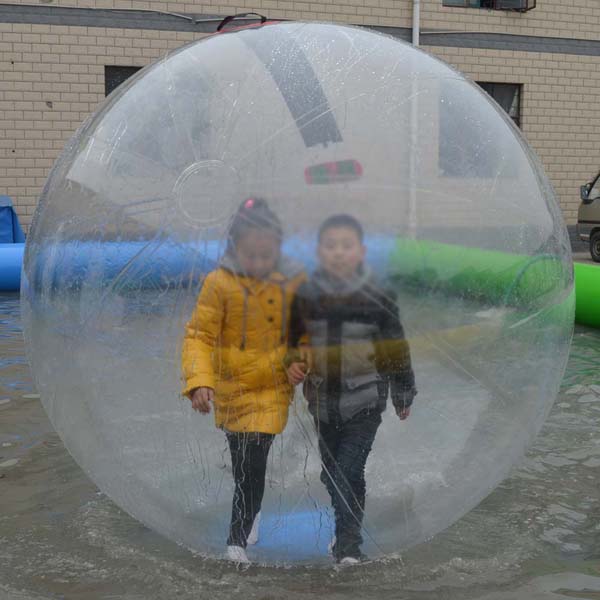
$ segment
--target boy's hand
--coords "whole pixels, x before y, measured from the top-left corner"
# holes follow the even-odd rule
[[[393,386],[392,388],[392,399],[396,412],[400,420],[406,420],[410,414],[410,409],[417,394],[417,390],[413,387],[409,389],[404,389],[394,390]],[[392,387],[394,382],[392,379]]]
[[[288,368],[287,372],[288,380],[290,384],[295,386],[303,381],[306,375],[307,369],[307,364],[304,362],[293,362]]]
[[[405,420],[409,417],[410,413],[410,407],[404,408],[397,407],[396,410],[397,415],[399,416],[400,420]]]
[[[211,412],[210,403],[214,401],[214,390],[209,387],[198,387],[194,392],[191,399],[193,409],[201,413],[207,414]]]

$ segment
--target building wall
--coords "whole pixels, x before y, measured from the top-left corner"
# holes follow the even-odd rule
[[[60,0],[52,3],[53,6],[60,6],[104,8],[116,8],[191,13],[207,15],[226,15],[252,11],[256,11],[275,19],[297,19],[335,21],[358,24],[398,26],[409,26],[411,17],[411,3],[407,0],[348,0],[335,2],[315,0],[310,1],[282,0],[253,0],[248,2],[231,0],[217,0],[210,2],[186,2],[149,0],[145,2],[134,2],[114,0]],[[21,4],[28,4],[27,0],[17,0]]]
[[[600,169],[600,107],[594,99],[600,92],[600,57],[463,48],[431,47],[431,51],[444,60],[456,66],[476,81],[523,83],[523,95],[521,101],[521,128],[530,144],[535,149],[555,189],[567,223],[572,224],[576,222],[579,203],[579,185],[588,182]]]
[[[442,7],[441,0],[422,0],[422,46],[476,80],[523,84],[521,115],[522,130],[538,153],[556,189],[568,224],[576,221],[579,185],[590,179],[600,167],[597,141],[600,135],[600,109],[596,100],[600,85],[600,43],[598,39],[600,7],[595,0],[572,0],[568,8],[563,0],[538,0],[539,8],[524,14]],[[205,31],[180,31],[172,30],[3,22],[0,10],[0,192],[12,196],[25,226],[29,224],[48,171],[70,135],[104,98],[104,65],[143,66],[185,43],[206,35]],[[255,10],[276,18],[295,18],[333,20],[393,27],[390,32],[406,37],[411,20],[411,3],[407,0],[351,0],[319,3],[265,0],[244,8],[233,3],[129,2],[92,0],[56,2],[42,5],[47,13],[55,6],[146,9],[213,15]],[[562,47],[550,38],[590,40],[558,52]],[[458,37],[440,33],[444,31],[462,32]],[[435,34],[426,34],[433,29],[441,30]],[[141,13],[141,23],[149,17]],[[524,51],[530,47],[541,51]]]
[[[428,29],[450,29],[454,31],[482,31],[520,35],[599,40],[600,31],[600,6],[596,0],[537,0],[537,7],[533,10],[524,13],[453,7],[442,7],[442,0],[421,0],[422,26]]]
[[[198,36],[183,32],[153,31],[0,23],[0,190],[12,197],[21,220],[26,226],[30,223],[38,198],[51,167],[67,140],[77,128],[98,106],[105,96],[104,65],[143,66]]]
[[[339,0],[335,1],[309,0],[218,0],[199,2],[156,0],[138,1],[116,0],[47,0],[39,5],[107,9],[114,8],[189,13],[208,15],[225,15],[237,12],[259,11],[273,18],[343,21],[351,23],[403,27],[410,27],[412,20],[412,0]],[[467,9],[442,6],[442,0],[421,0],[422,26],[426,28],[449,29],[463,31],[473,30],[528,35],[589,39],[598,40],[600,21],[600,9],[597,0],[538,0],[537,9],[525,13],[519,13],[481,9]],[[31,0],[13,0],[12,4],[32,4]]]

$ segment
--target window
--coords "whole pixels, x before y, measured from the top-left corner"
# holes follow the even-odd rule
[[[442,0],[442,5],[450,7],[475,8],[480,8],[484,9],[512,11],[525,12],[531,10],[536,7],[536,0]]]
[[[519,128],[521,123],[520,112],[521,92],[522,84],[477,82],[479,86],[487,92],[507,113]]]
[[[494,7],[493,6],[494,0],[443,0],[443,6],[452,6],[466,8],[486,8],[490,9]]]
[[[122,83],[141,69],[141,67],[133,66],[105,66],[105,95],[107,96]]]
[[[438,167],[441,176],[464,178],[490,178],[498,176],[510,176],[517,171],[512,150],[506,139],[499,141],[487,125],[496,109],[487,102],[482,102],[478,94],[466,93],[465,88],[448,83],[442,90],[439,107],[439,130]],[[479,85],[498,102],[510,116],[516,124],[520,124],[520,108],[521,84],[496,83],[480,82]]]

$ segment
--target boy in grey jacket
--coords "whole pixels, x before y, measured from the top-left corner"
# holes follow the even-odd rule
[[[353,564],[364,558],[360,550],[362,542],[361,529],[365,503],[365,466],[390,392],[397,415],[403,420],[408,417],[416,390],[409,349],[394,299],[376,283],[364,261],[363,228],[351,215],[333,215],[320,226],[318,237],[319,267],[307,283],[300,286],[292,305],[290,331],[290,348],[287,360],[289,381],[295,385],[304,381],[304,393],[316,425],[323,468],[321,478],[330,495],[335,516],[335,542],[332,549],[336,561],[345,564]]]

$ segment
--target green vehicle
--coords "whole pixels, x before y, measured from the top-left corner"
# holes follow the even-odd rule
[[[577,232],[581,240],[589,242],[590,253],[593,261],[600,262],[600,173],[598,173],[592,181],[580,187],[580,193],[581,203],[578,211]]]

